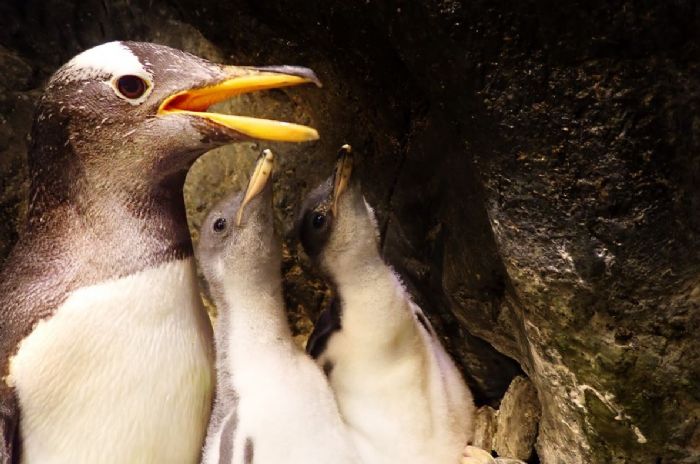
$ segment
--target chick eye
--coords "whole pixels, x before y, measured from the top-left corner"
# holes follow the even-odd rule
[[[140,77],[133,75],[126,75],[119,78],[116,83],[117,90],[125,97],[129,99],[136,99],[142,96],[146,92],[147,86],[146,82]]]
[[[322,228],[325,224],[326,222],[326,216],[320,213],[315,213],[312,219],[312,224],[314,228],[318,229]]]
[[[217,232],[219,232],[223,231],[226,227],[226,219],[222,218],[217,218],[213,224],[213,230]]]

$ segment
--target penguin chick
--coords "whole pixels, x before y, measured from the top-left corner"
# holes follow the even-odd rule
[[[379,252],[379,235],[374,213],[363,197],[357,176],[352,175],[353,160],[350,147],[346,145],[341,149],[334,174],[308,196],[297,221],[297,230],[304,249],[334,285],[338,302],[330,308],[333,313],[321,316],[307,347],[327,373],[341,412],[350,429],[363,463],[454,464],[459,462],[463,448],[472,437],[473,402],[471,393],[419,307],[414,304],[395,272],[382,259]]]
[[[250,91],[318,81],[309,69],[288,67],[266,68],[223,66],[166,46],[137,42],[109,42],[82,52],[53,74],[37,106],[28,153],[29,201],[26,222],[0,276],[0,463],[194,463],[199,459],[210,412],[213,377],[213,352],[211,326],[200,300],[182,190],[187,170],[198,157],[210,149],[249,138],[295,141],[318,138],[314,129],[274,121],[205,112],[211,104]]]
[[[316,463],[356,463],[355,453],[326,378],[314,361],[295,345],[288,325],[283,301],[281,271],[282,242],[274,230],[271,174],[274,158],[272,152],[266,149],[259,160],[245,194],[229,195],[213,208],[203,223],[197,256],[218,311],[218,318],[215,327],[217,383],[215,404],[208,430],[203,459],[204,463]]]

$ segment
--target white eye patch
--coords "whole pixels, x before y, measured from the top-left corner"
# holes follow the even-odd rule
[[[104,76],[109,76],[105,83],[110,86],[117,96],[133,105],[137,105],[146,100],[153,87],[153,79],[151,74],[147,71],[134,53],[121,42],[115,41],[96,46],[81,53],[67,63],[62,73],[62,80],[81,80],[92,79]],[[146,84],[146,91],[137,98],[127,98],[118,88],[118,80],[124,76],[135,76],[143,80]]]

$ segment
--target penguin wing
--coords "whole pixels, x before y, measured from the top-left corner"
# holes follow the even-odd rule
[[[306,352],[316,360],[325,351],[328,341],[333,334],[341,329],[341,306],[338,298],[334,297],[329,307],[321,312],[315,324],[306,346]]]
[[[0,274],[0,464],[11,464],[18,461],[19,447],[21,440],[19,428],[20,408],[17,391],[6,383],[5,377],[9,375],[9,360],[15,354],[20,343],[28,335],[39,321],[52,315],[55,309],[64,301],[69,290],[78,285],[80,281],[74,277],[79,268],[72,263],[68,264],[68,259],[48,262],[44,256],[57,254],[50,242],[42,244],[31,240],[25,240],[18,243],[7,258]],[[86,272],[89,276],[97,274]]]
[[[13,444],[16,438],[15,436],[19,419],[19,412],[15,395],[14,390],[7,386],[3,384],[4,385],[0,385],[0,436],[2,436],[2,440],[0,443],[0,464],[10,464],[17,460],[13,458]]]

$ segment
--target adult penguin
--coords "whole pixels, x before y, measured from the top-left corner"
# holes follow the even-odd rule
[[[215,147],[245,139],[304,141],[319,137],[312,128],[267,120],[204,112],[212,104],[240,93],[318,81],[310,70],[296,67],[260,68],[221,66],[172,48],[148,43],[110,42],[81,53],[53,74],[37,107],[28,158],[31,183],[27,223],[0,277],[0,463],[113,463],[196,462],[199,456],[211,405],[212,375],[212,338],[210,324],[199,298],[182,193],[186,172],[198,156]]]

